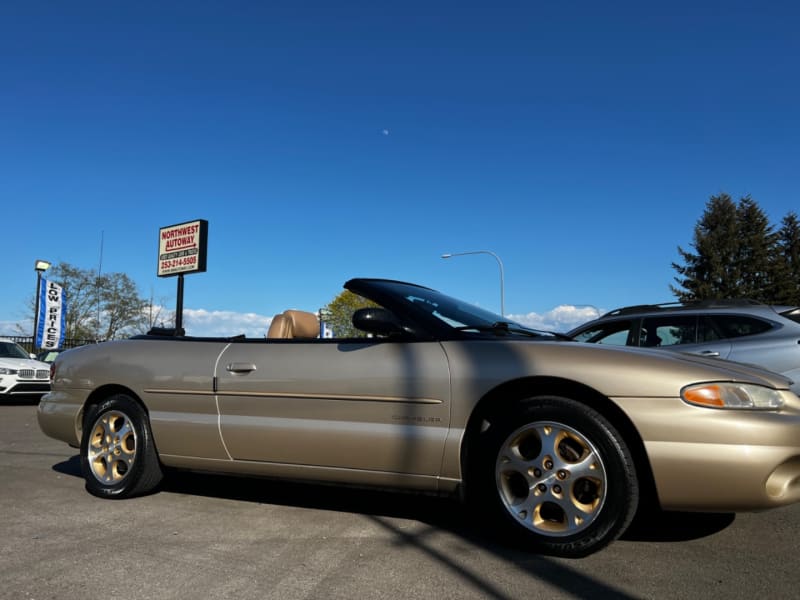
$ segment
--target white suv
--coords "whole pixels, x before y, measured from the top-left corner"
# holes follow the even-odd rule
[[[50,390],[50,365],[33,359],[23,348],[13,341],[5,339],[0,339],[0,400],[7,400],[13,398],[30,398],[39,397]]]

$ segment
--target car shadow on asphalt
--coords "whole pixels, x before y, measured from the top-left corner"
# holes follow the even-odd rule
[[[416,494],[340,486],[177,471],[169,470],[160,488],[162,492],[194,495],[266,504],[270,504],[416,520],[457,534],[462,537],[483,545],[498,544],[509,550],[508,540],[497,540],[493,530],[477,519],[469,506],[455,499]],[[637,542],[676,542],[693,540],[713,535],[732,525],[736,515],[725,513],[690,513],[647,510],[639,514],[621,540]],[[79,456],[75,455],[68,460],[54,465],[53,469],[60,473],[82,478]]]
[[[170,470],[160,488],[161,493],[191,495],[245,502],[306,508],[317,510],[360,514],[391,535],[397,544],[413,547],[455,574],[467,585],[485,597],[503,600],[508,598],[492,579],[470,569],[431,542],[430,538],[435,531],[447,531],[474,547],[483,549],[527,572],[531,575],[577,597],[611,597],[623,599],[635,598],[623,590],[574,568],[572,562],[533,553],[507,539],[503,539],[469,507],[455,499],[416,494],[368,489],[177,471]],[[636,519],[622,540],[641,542],[669,542],[684,541],[712,535],[733,523],[734,516],[703,513],[659,513]],[[75,456],[52,467],[55,471],[78,478],[82,477],[79,456]],[[405,519],[420,522],[424,527],[409,529],[396,523],[391,519]]]
[[[502,538],[464,504],[455,499],[408,493],[305,483],[253,479],[181,472],[172,474],[163,484],[162,491],[169,493],[189,494],[311,509],[359,514],[387,533],[394,545],[413,549],[457,577],[465,587],[473,589],[482,597],[497,600],[511,599],[491,576],[471,568],[451,552],[444,551],[435,541],[437,532],[447,531],[470,546],[490,553],[534,577],[577,597],[631,600],[635,598],[612,584],[577,570],[568,562],[533,553]],[[413,520],[422,525],[408,528],[393,519]]]
[[[79,455],[75,455],[67,460],[56,464],[53,466],[53,470],[59,473],[82,478],[82,475]]]
[[[711,536],[725,529],[735,521],[735,513],[710,513],[678,512],[654,510],[647,510],[640,513],[620,539],[623,540],[641,542],[679,542],[693,540]]]

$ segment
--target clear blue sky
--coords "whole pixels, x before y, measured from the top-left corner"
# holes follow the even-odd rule
[[[776,225],[787,212],[800,209],[800,10],[796,2],[430,2],[49,2],[8,0],[0,4],[0,188],[5,246],[0,301],[0,334],[28,318],[27,302],[35,289],[35,258],[97,269],[102,235],[104,272],[127,272],[143,292],[174,307],[176,280],[155,277],[158,227],[200,218],[209,220],[208,272],[186,277],[186,311],[222,311],[233,329],[255,323],[287,308],[315,310],[332,299],[350,276],[378,276],[419,282],[499,311],[498,266],[489,255],[439,259],[441,253],[490,249],[504,261],[506,312],[536,321],[558,306],[589,304],[602,308],[669,300],[678,244],[686,248],[709,196],[725,191],[736,199],[750,193]],[[187,312],[189,334],[214,330],[208,321],[194,328]]]

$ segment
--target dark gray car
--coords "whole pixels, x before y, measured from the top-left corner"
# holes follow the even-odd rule
[[[793,391],[800,392],[800,307],[767,305],[745,300],[737,301],[707,301],[689,304],[667,304],[634,306],[617,309],[574,329],[567,334],[578,341],[610,345],[652,347],[753,364],[784,375],[793,381]]]

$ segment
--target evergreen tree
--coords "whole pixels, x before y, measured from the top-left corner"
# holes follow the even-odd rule
[[[795,212],[790,212],[783,218],[781,228],[778,232],[774,255],[773,266],[772,297],[774,302],[780,304],[800,305],[800,220]]]
[[[733,294],[728,297],[747,298],[767,303],[772,302],[772,281],[774,277],[775,265],[774,257],[776,237],[766,215],[754,200],[747,196],[740,200],[737,209],[736,266],[738,281]]]
[[[692,245],[696,252],[689,252],[678,246],[678,251],[686,264],[671,264],[680,276],[674,278],[679,287],[672,286],[673,292],[682,302],[709,299],[746,298],[766,303],[800,304],[800,221],[795,213],[790,213],[783,219],[781,228],[776,234],[764,212],[750,196],[742,197],[736,205],[726,193],[710,197],[703,215],[695,227]]]
[[[709,199],[702,217],[695,227],[692,245],[696,253],[685,250],[679,246],[678,251],[686,264],[672,263],[672,267],[678,272],[679,276],[674,278],[679,287],[671,286],[673,293],[683,302],[713,298],[729,298],[737,296],[741,265],[738,239],[739,233],[739,223],[737,207],[729,195],[721,194]]]

